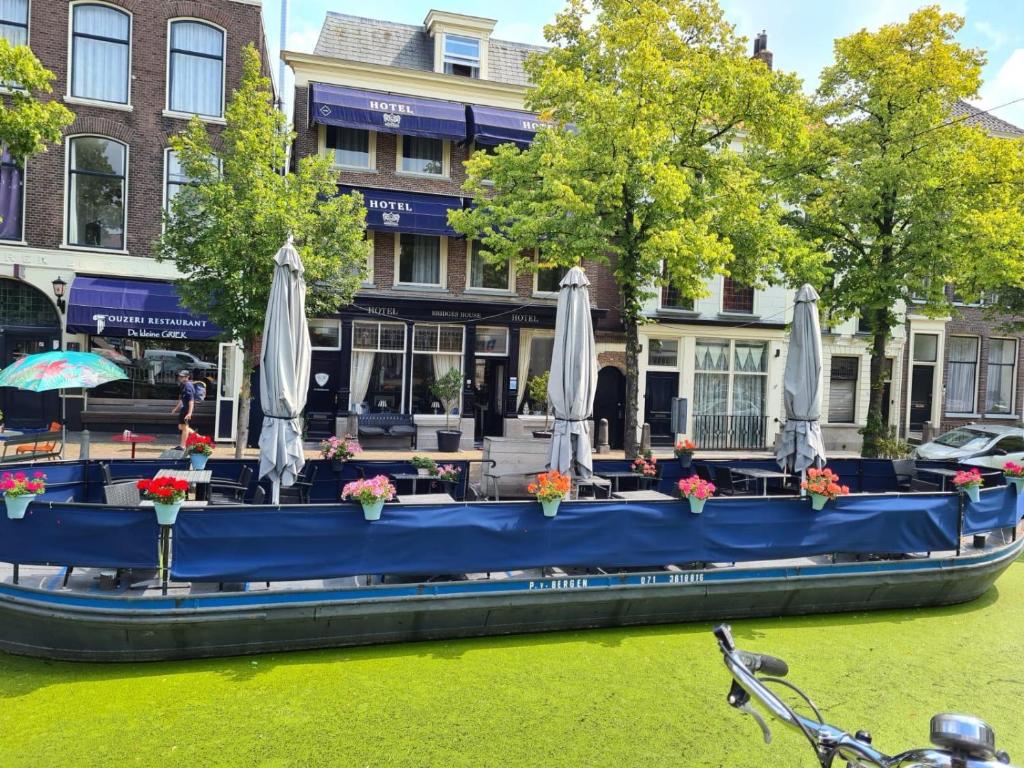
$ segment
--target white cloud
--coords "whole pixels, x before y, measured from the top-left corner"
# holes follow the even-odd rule
[[[985,109],[990,109],[1024,97],[1024,48],[1016,48],[1000,67],[993,78],[982,86],[980,97],[976,104]],[[1024,128],[1024,100],[993,111],[992,115]]]
[[[494,31],[494,37],[504,40],[539,45],[548,45],[543,34],[543,24],[537,24],[522,22],[515,22],[505,23],[499,22]]]
[[[1003,31],[995,28],[990,22],[982,20],[973,22],[973,28],[989,41],[992,48],[1000,48],[1007,42],[1008,38],[1007,34]]]
[[[289,30],[287,40],[287,44],[288,50],[306,53],[312,53],[314,49],[320,33],[320,27],[305,24],[296,29]]]

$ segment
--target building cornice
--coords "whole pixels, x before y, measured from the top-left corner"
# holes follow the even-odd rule
[[[296,87],[303,87],[315,82],[416,96],[515,109],[525,109],[524,102],[528,87],[489,80],[467,78],[433,72],[373,64],[285,50],[281,54],[282,59],[294,70]]]
[[[13,265],[66,271],[68,275],[82,273],[143,279],[174,280],[182,276],[171,262],[159,262],[151,258],[97,251],[70,250],[0,245],[0,264]]]

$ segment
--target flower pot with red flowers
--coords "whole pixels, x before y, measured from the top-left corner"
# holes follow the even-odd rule
[[[571,487],[571,478],[567,475],[554,470],[538,474],[534,483],[530,483],[527,488],[528,492],[536,497],[542,507],[544,516],[552,518],[556,516],[561,501],[570,495]]]
[[[674,453],[679,463],[680,468],[686,470],[692,466],[693,455],[697,446],[692,440],[684,439],[675,444],[674,449]]]
[[[688,500],[691,513],[696,514],[701,514],[707,500],[713,496],[717,488],[713,483],[704,480],[697,475],[693,476],[679,480],[677,486],[682,497]]]
[[[144,479],[137,482],[137,486],[143,498],[153,503],[158,523],[165,526],[175,525],[177,515],[189,491],[189,485],[187,481],[171,477],[164,477],[148,480]]]
[[[1012,484],[1019,495],[1024,490],[1024,466],[1011,461],[1004,463],[1003,472],[1008,484]]]
[[[980,501],[980,489],[983,483],[983,479],[978,468],[973,468],[968,471],[961,471],[957,472],[953,479],[953,483],[959,491],[966,494],[971,501],[976,503]]]
[[[4,473],[0,479],[0,489],[3,493],[8,519],[23,519],[30,504],[39,495],[45,492],[45,486],[46,474],[36,471],[31,477],[20,471],[13,473]]]
[[[827,502],[849,494],[849,486],[841,485],[839,476],[827,468],[812,468],[807,470],[806,479],[801,484],[801,488],[807,492],[811,498],[812,508],[816,511],[821,511]]]
[[[356,480],[346,484],[343,489],[341,499],[352,499],[361,503],[366,521],[376,521],[380,519],[382,510],[385,502],[390,501],[395,497],[396,490],[386,475],[379,475],[372,478]]]
[[[195,433],[191,433],[187,439],[185,447],[185,452],[189,457],[192,469],[199,470],[204,469],[210,456],[212,455],[214,449],[213,438]]]

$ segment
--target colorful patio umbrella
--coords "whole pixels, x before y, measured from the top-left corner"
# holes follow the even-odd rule
[[[127,375],[114,363],[96,354],[80,352],[52,351],[23,357],[0,371],[0,386],[16,388],[27,391],[40,392],[53,390],[79,388],[92,388],[111,381],[127,379]]]

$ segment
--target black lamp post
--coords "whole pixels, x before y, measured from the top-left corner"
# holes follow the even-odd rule
[[[64,299],[65,292],[67,287],[67,282],[62,279],[62,277],[59,277],[52,282],[53,293],[56,298],[56,303],[62,314],[65,312],[66,306]]]

